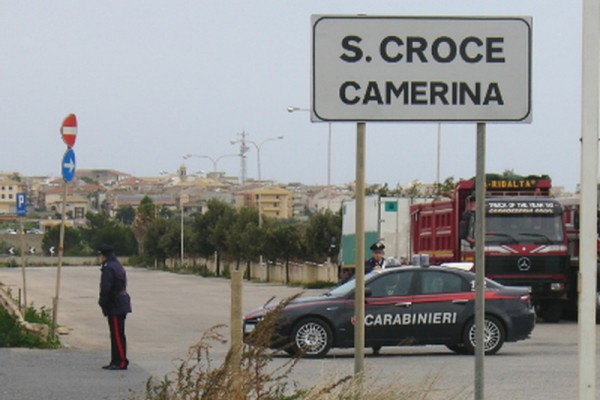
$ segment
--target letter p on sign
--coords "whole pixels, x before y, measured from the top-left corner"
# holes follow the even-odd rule
[[[26,216],[26,194],[24,193],[17,193],[16,196],[16,202],[17,216]]]

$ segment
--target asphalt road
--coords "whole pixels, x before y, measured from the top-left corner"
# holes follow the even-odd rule
[[[0,399],[59,399],[63,400],[96,399],[125,399],[143,390],[146,381],[150,376],[159,377],[174,371],[178,362],[207,329],[220,324],[229,324],[229,280],[179,275],[158,271],[128,268],[129,288],[133,301],[133,313],[127,319],[128,356],[131,362],[129,371],[104,371],[100,367],[108,362],[109,350],[108,328],[97,304],[99,267],[62,267],[58,323],[71,331],[61,338],[64,348],[56,350],[0,349]],[[575,399],[578,392],[577,326],[573,321],[556,324],[538,324],[530,340],[506,344],[497,355],[485,359],[485,399]],[[372,356],[367,349],[365,363],[366,376],[375,385],[387,386],[398,383],[410,387],[421,387],[433,381],[434,390],[428,399],[473,398],[474,360],[473,356],[457,356],[442,346],[383,348],[380,356]],[[352,374],[354,366],[353,350],[331,350],[328,357],[322,360],[301,360],[290,377],[302,387],[308,387],[316,383],[331,382],[332,378]],[[28,299],[36,305],[50,307],[55,288],[56,267],[27,268]],[[273,295],[281,299],[296,293],[299,289],[273,285],[244,282],[244,309],[248,310],[263,303]],[[16,293],[21,285],[21,270],[1,268],[0,282]],[[215,362],[221,362],[227,350],[227,345],[215,344],[210,353]],[[274,365],[282,365],[289,358],[276,354]],[[225,327],[221,331],[228,339],[229,331]]]

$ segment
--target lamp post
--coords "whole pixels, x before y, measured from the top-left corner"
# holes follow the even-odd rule
[[[328,143],[327,166],[327,204],[328,210],[330,207],[331,182],[331,161],[332,127],[331,122],[328,122]],[[311,112],[306,108],[302,108],[294,106],[288,106],[287,111],[291,113],[297,111]]]
[[[219,161],[224,158],[229,157],[236,157],[239,155],[235,154],[228,154],[222,155],[216,158],[211,157],[206,155],[188,154],[184,154],[182,159],[187,159],[192,157],[199,158],[204,158],[210,160],[213,164],[213,171],[215,172],[219,171],[217,169],[218,161]]]
[[[247,140],[244,134],[241,139],[233,139],[229,142],[232,144],[242,143],[242,149],[248,149],[245,145],[246,143],[250,143],[256,148],[257,152],[257,165],[258,181],[262,180],[261,170],[260,153],[261,148],[264,143],[271,141],[280,140],[284,138],[284,136],[280,136],[268,138],[258,143],[248,139]],[[244,151],[243,157],[246,155]]]

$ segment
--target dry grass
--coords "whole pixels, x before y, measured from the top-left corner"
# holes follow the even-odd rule
[[[158,381],[152,378],[148,380],[145,393],[131,398],[137,400],[274,400],[358,400],[362,399],[377,400],[429,400],[442,399],[447,400],[468,398],[464,389],[450,390],[441,390],[436,388],[437,376],[430,377],[421,382],[409,384],[382,382],[372,379],[363,379],[351,376],[343,376],[326,381],[311,388],[300,388],[289,378],[292,371],[302,356],[292,358],[275,368],[271,362],[273,352],[268,345],[272,339],[278,313],[292,298],[279,304],[273,312],[269,313],[253,332],[251,339],[252,345],[244,345],[242,350],[241,365],[232,365],[232,359],[237,359],[229,353],[221,365],[213,365],[210,355],[210,350],[214,343],[226,344],[227,340],[219,331],[223,326],[216,326],[205,332],[199,342],[190,348],[186,358],[182,360],[177,370]]]

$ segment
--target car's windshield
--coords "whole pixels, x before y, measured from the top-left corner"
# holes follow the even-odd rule
[[[341,285],[334,288],[325,294],[328,295],[338,297],[342,297],[348,294],[353,291],[354,291],[355,287],[355,282],[357,281],[353,278]],[[366,283],[370,278],[379,274],[379,271],[374,271],[364,276]]]

